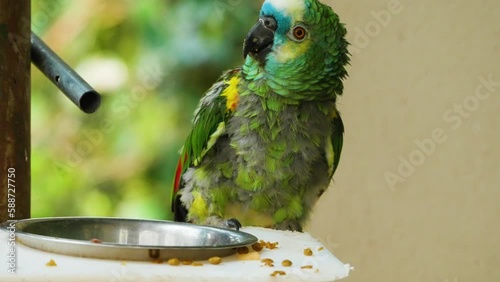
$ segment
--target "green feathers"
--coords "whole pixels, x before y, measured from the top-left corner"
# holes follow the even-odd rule
[[[192,130],[188,136],[183,149],[183,153],[187,155],[186,164],[192,163],[197,166],[207,151],[213,146],[220,135],[224,134],[225,130],[225,122],[235,109],[237,105],[239,97],[237,90],[237,86],[240,80],[240,71],[236,69],[227,72],[223,74],[216,84],[210,88],[202,99],[196,111]]]
[[[347,49],[348,43],[345,38],[346,29],[331,8],[314,0],[308,1],[292,1],[289,6],[283,6],[283,1],[265,1],[260,16],[268,16],[276,18],[278,23],[282,23],[288,27],[284,29],[278,28],[275,33],[275,37],[271,52],[268,56],[264,66],[260,65],[252,56],[247,56],[243,69],[245,79],[252,81],[261,81],[261,83],[250,84],[250,90],[263,95],[270,92],[297,100],[334,99],[336,95],[342,94],[343,90],[342,80],[347,74],[344,67],[350,61]],[[301,41],[294,38],[293,33],[296,28],[304,28],[307,35]]]

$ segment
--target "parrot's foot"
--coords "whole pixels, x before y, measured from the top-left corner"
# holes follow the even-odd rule
[[[303,230],[301,224],[296,220],[286,220],[278,224],[275,224],[271,227],[274,229],[281,230],[294,231],[303,232]]]
[[[237,230],[238,231],[242,226],[240,222],[236,219],[234,218],[232,218],[227,220],[223,223],[228,227],[226,228],[233,228]]]
[[[226,220],[225,220],[218,216],[209,216],[203,223],[203,224],[217,227],[228,228],[239,230],[242,226],[241,224],[237,219],[233,218]]]

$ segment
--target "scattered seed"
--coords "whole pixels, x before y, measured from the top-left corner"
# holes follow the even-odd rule
[[[322,245],[320,248],[319,246],[317,250],[320,251],[324,250],[324,248]]]
[[[266,259],[262,259],[261,262],[264,263],[264,266],[274,267],[274,263],[273,265],[274,261],[273,260],[269,258],[264,258]]]
[[[269,274],[274,277],[278,275],[286,275],[286,272],[278,270],[276,271],[272,272],[274,273]]]
[[[167,261],[167,265],[168,264],[172,266],[176,266],[180,264],[180,263],[179,259],[175,258],[171,258]]]
[[[181,264],[185,265],[189,265],[193,264],[193,261],[189,260],[185,260],[181,261]]]
[[[194,262],[193,261],[192,266],[198,267],[199,266],[203,266],[203,264],[199,262]]]
[[[261,242],[257,242],[257,243],[252,244],[252,249],[257,252],[260,252],[263,248],[263,244],[262,246]]]
[[[273,263],[274,261],[272,259],[268,258],[265,258],[260,261],[263,263]]]
[[[282,261],[282,266],[287,267],[291,266],[292,264],[292,262],[290,260],[286,259]]]
[[[269,246],[265,246],[270,249],[274,249],[277,248],[278,242],[273,242],[275,243],[270,243]]]
[[[240,254],[245,254],[249,253],[249,251],[248,247],[244,246],[245,247],[241,247],[237,249],[237,253]]]
[[[301,269],[311,269],[314,267],[311,265],[304,265],[306,266],[302,266]]]
[[[216,265],[220,264],[222,259],[220,257],[216,256],[210,258],[209,257],[208,262],[214,265]]]
[[[268,241],[266,243],[264,240],[260,240],[261,245],[269,249],[273,249],[277,248],[278,242],[276,242],[272,243]]]
[[[46,263],[46,266],[57,266],[56,262],[52,259],[50,259],[50,261]]]
[[[304,249],[304,252],[303,252],[305,256],[311,256],[313,255],[313,251],[309,248]]]

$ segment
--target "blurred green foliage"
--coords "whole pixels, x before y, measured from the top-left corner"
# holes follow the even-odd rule
[[[32,29],[65,60],[78,71],[103,95],[101,108],[95,114],[87,115],[81,112],[67,99],[35,68],[32,73],[32,217],[59,216],[110,216],[169,219],[171,185],[179,150],[189,130],[193,112],[200,97],[224,70],[242,64],[242,40],[256,20],[261,1],[216,0],[212,1],[177,0],[92,0],[82,1],[60,0],[34,0],[32,11]]]

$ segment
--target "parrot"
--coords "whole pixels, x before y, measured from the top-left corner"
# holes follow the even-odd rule
[[[201,98],[195,111],[191,129],[181,150],[172,185],[172,209],[175,221],[240,230],[241,226],[253,226],[302,232],[316,202],[328,187],[339,164],[343,142],[344,126],[336,105],[337,97],[343,94],[343,82],[348,75],[346,69],[350,59],[345,26],[331,7],[316,0],[265,0],[262,5],[258,20],[247,34],[243,44],[243,62],[241,66],[224,72]]]

